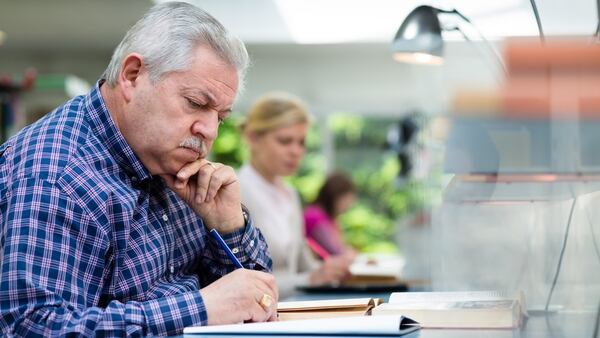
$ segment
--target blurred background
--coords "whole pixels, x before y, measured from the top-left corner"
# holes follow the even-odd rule
[[[213,158],[238,168],[247,155],[236,127],[247,108],[261,94],[269,90],[287,91],[304,99],[316,119],[308,137],[308,153],[297,176],[289,178],[307,204],[313,200],[327,173],[337,168],[350,173],[359,189],[359,202],[340,219],[346,240],[362,252],[401,252],[407,259],[404,276],[430,280],[434,289],[525,289],[534,307],[547,308],[556,286],[559,299],[551,302],[559,307],[595,307],[600,292],[600,257],[597,242],[599,212],[589,212],[596,201],[597,162],[580,160],[598,158],[595,139],[582,137],[598,131],[592,122],[584,133],[574,113],[575,126],[565,131],[559,127],[565,124],[554,118],[563,107],[552,109],[534,126],[495,120],[505,108],[495,103],[507,85],[504,56],[509,39],[528,38],[539,41],[540,33],[530,1],[518,0],[495,1],[289,0],[198,0],[192,2],[208,11],[245,42],[252,60],[245,91],[238,97],[233,117],[220,127],[220,136],[213,149]],[[149,0],[105,1],[79,0],[0,0],[0,94],[3,107],[1,141],[74,95],[85,93],[104,71],[113,50],[128,29],[154,2]],[[444,48],[442,66],[396,62],[392,56],[392,40],[410,11],[421,5],[430,5],[447,10],[457,9],[470,23],[453,14],[439,14]],[[577,37],[589,45],[597,45],[598,5],[590,0],[539,1],[537,8],[544,35],[555,37]],[[453,124],[457,111],[468,111],[467,118]],[[560,142],[575,139],[583,140],[575,145]],[[534,154],[547,153],[547,163]],[[541,175],[552,174],[555,180],[545,180]],[[526,173],[529,177],[501,176]],[[576,160],[566,155],[578,153]]]

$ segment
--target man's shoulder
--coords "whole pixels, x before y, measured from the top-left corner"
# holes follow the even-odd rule
[[[26,127],[5,143],[2,147],[6,149],[3,155],[6,167],[10,167],[14,179],[31,176],[37,176],[43,179],[51,179],[61,174],[67,165],[88,142],[89,134],[89,128],[86,121],[83,103],[83,97],[75,97],[57,108],[36,122]]]

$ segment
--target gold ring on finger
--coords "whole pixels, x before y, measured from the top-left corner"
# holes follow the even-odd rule
[[[272,304],[273,300],[271,296],[265,293],[264,295],[263,293],[261,300],[260,298],[259,304],[266,310],[268,310]]]

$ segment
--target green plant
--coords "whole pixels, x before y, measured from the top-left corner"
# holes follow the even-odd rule
[[[339,221],[346,240],[361,252],[393,252],[399,250],[391,240],[398,219],[425,206],[424,202],[430,193],[421,182],[407,182],[400,187],[396,183],[398,174],[401,168],[395,154],[386,150],[386,137],[387,129],[395,120],[389,119],[359,117],[345,114],[337,114],[329,117],[326,124],[316,124],[310,129],[306,140],[307,152],[301,166],[295,175],[286,179],[298,190],[304,204],[308,204],[314,200],[326,176],[325,167],[326,162],[322,150],[322,144],[318,127],[326,127],[333,137],[335,152],[334,164],[336,169],[344,170],[351,175],[358,189],[358,200],[354,207],[340,217]],[[248,151],[242,139],[238,126],[241,120],[240,115],[235,115],[220,125],[219,136],[214,144],[212,154],[213,160],[227,164],[237,169],[248,159]]]
[[[248,150],[243,141],[239,127],[242,120],[241,116],[237,114],[232,114],[232,116],[224,121],[219,127],[219,134],[212,147],[211,156],[212,160],[229,165],[236,169],[238,169],[245,161],[248,157]]]

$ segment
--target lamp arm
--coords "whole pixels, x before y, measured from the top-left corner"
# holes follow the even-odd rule
[[[469,19],[464,15],[456,9],[448,10],[437,9],[439,12],[449,14],[454,14],[458,16],[466,22],[470,24],[471,26],[477,33],[487,46],[492,52],[496,58],[497,61],[501,67],[505,74],[507,74],[507,70],[505,65],[500,55],[494,46],[490,43],[476,26],[476,25],[472,23],[470,19]],[[456,28],[463,36],[467,40],[471,41],[465,34],[462,30],[457,27]]]
[[[458,16],[468,23],[472,24],[471,20],[469,19],[456,9],[448,10],[441,9],[437,8],[433,8],[439,13],[450,14],[454,14]]]
[[[594,37],[596,41],[597,42],[600,37],[600,0],[597,0],[596,2],[597,16],[597,20],[598,20]]]
[[[498,64],[499,64],[505,75],[507,75],[507,70],[505,65],[499,54],[497,52],[489,42],[489,41],[482,37],[482,38],[486,43],[487,47],[492,51]],[[457,30],[463,37],[466,41],[473,42],[464,32],[461,28],[457,26],[451,29],[453,30]],[[476,47],[476,48],[482,56],[485,61],[487,56],[482,53],[481,49]]]
[[[495,47],[491,44],[489,40],[487,40],[483,34],[479,31],[475,25],[473,25],[469,20],[469,22],[473,28],[484,42],[494,55],[497,61],[503,70],[505,74],[507,74],[507,70],[502,58]]]
[[[542,27],[541,22],[535,1],[536,0],[530,0],[530,1],[532,8],[536,21],[536,23],[538,27],[541,42],[543,43],[545,42],[545,38]]]
[[[473,24],[470,19],[469,19],[464,15],[462,13],[455,9],[451,10],[453,11],[449,11],[454,14],[455,14],[461,18],[465,21],[473,25]]]

